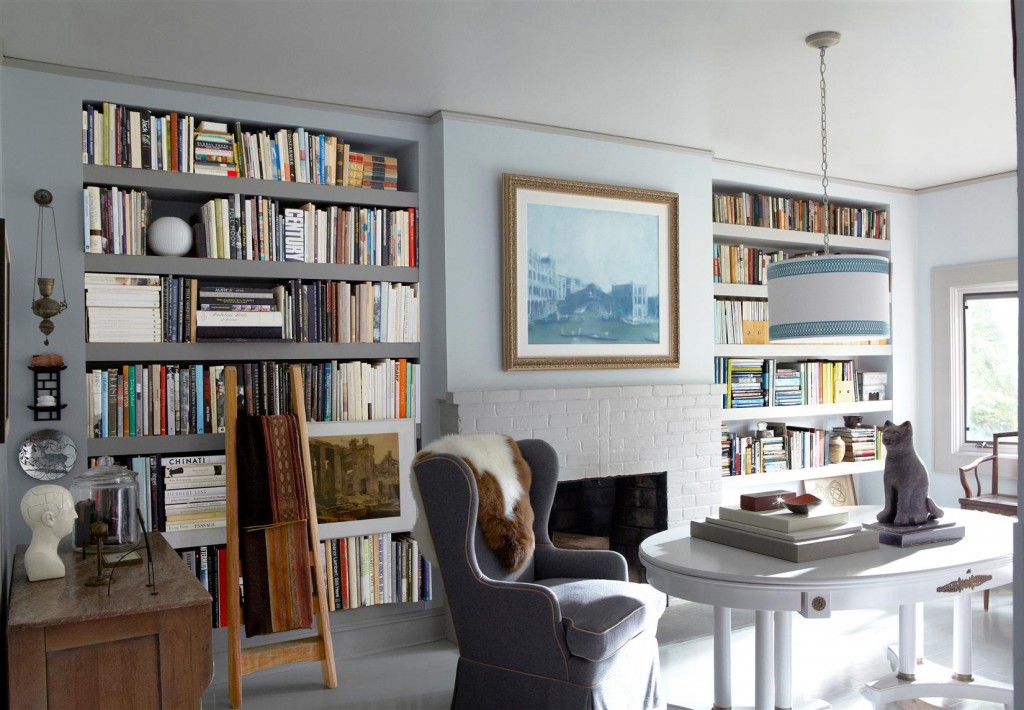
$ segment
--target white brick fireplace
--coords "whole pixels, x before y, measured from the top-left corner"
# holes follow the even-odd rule
[[[549,442],[559,454],[560,481],[665,472],[669,527],[678,526],[691,519],[706,517],[721,500],[720,441],[722,385],[675,384],[610,387],[479,390],[451,392],[441,406],[441,433],[503,433],[517,439],[536,438]]]

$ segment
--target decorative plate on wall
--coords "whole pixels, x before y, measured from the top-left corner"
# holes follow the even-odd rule
[[[22,444],[19,453],[19,463],[24,471],[33,478],[44,481],[51,481],[62,477],[71,471],[77,458],[77,451],[73,440],[64,433],[54,429],[42,429],[28,436]]]

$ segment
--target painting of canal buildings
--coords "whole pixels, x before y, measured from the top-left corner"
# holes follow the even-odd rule
[[[318,522],[322,533],[334,536],[347,536],[410,529],[415,519],[408,476],[415,446],[414,423],[410,420],[382,420],[359,422],[309,422],[308,438]]]
[[[677,367],[679,362],[678,327],[678,195],[673,193],[507,174],[503,176],[505,284],[505,369],[548,369]]]

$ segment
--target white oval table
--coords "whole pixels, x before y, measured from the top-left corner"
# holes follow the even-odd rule
[[[688,525],[664,531],[644,540],[639,551],[650,584],[667,595],[714,606],[714,701],[716,709],[732,708],[730,656],[731,608],[755,610],[755,698],[757,710],[792,708],[792,615],[795,611],[808,618],[824,618],[839,610],[899,607],[899,650],[894,665],[895,673],[867,685],[862,692],[877,706],[905,699],[927,697],[970,698],[1013,706],[1013,686],[973,676],[971,668],[971,593],[1012,582],[1013,517],[950,508],[944,517],[966,527],[965,538],[904,549],[886,545],[872,550],[803,563],[795,563],[690,537]],[[922,674],[920,625],[921,603],[947,595],[954,595],[953,668],[938,679],[917,678]],[[877,506],[851,506],[851,521],[874,522]]]

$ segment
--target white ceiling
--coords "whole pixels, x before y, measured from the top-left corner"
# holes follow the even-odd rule
[[[833,177],[917,189],[1016,169],[1015,105],[1012,66],[1010,0],[882,1],[687,1],[599,0],[363,2],[296,0],[0,0],[0,39],[5,57],[426,116],[445,109],[712,150],[717,158],[813,173],[820,172],[818,56],[804,44],[804,36],[823,29],[842,32],[842,42],[827,53],[829,170]]]

